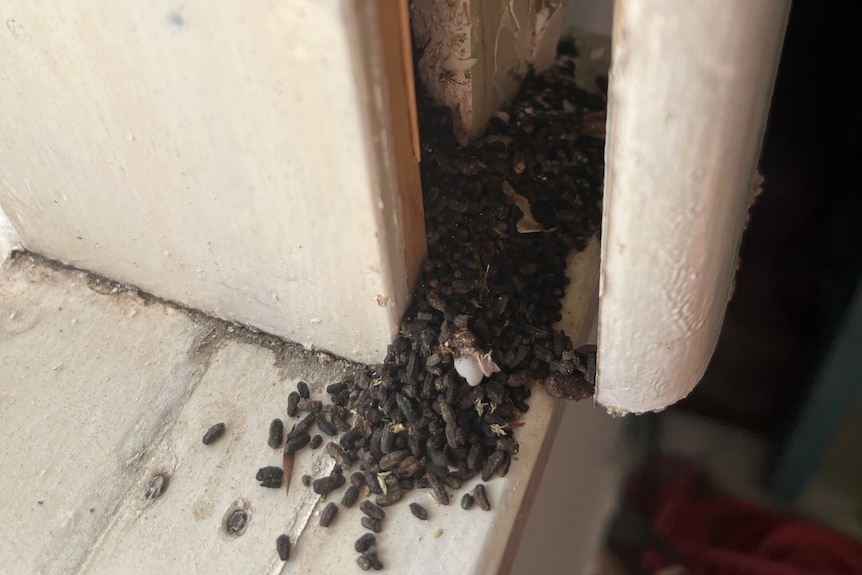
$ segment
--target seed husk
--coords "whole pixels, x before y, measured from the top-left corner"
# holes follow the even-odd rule
[[[224,423],[216,423],[209,428],[203,436],[202,441],[205,445],[210,445],[219,439],[225,433],[226,427]]]

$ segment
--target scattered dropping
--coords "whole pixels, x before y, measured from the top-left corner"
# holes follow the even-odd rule
[[[272,449],[279,449],[283,443],[284,435],[284,428],[283,421],[277,418],[272,420],[269,431],[268,444]]]
[[[273,488],[277,488],[282,486],[282,484],[284,473],[282,467],[268,466],[259,469],[256,475],[256,478],[262,487]]]
[[[320,525],[325,528],[329,527],[334,519],[338,512],[338,506],[333,502],[329,502],[322,511],[320,515]]]
[[[409,504],[409,508],[412,514],[417,518],[421,520],[427,520],[428,516],[428,512],[424,507],[417,503],[414,502]]]
[[[317,449],[322,443],[322,436],[319,434],[315,434],[311,439],[309,443],[309,447],[312,449]]]
[[[285,454],[291,455],[309,444],[311,438],[307,431],[300,431],[289,438],[285,445]]]
[[[464,493],[461,499],[461,505],[462,509],[467,510],[471,509],[474,503],[474,497],[469,493]]]
[[[342,498],[341,504],[346,508],[351,508],[356,502],[359,496],[359,488],[354,485],[350,485],[346,489]]]
[[[364,553],[360,557],[360,559],[364,559],[375,571],[379,571],[383,569],[383,564],[378,557],[376,551],[372,549]],[[365,563],[364,561],[362,562],[357,561],[358,565],[365,570],[369,569],[362,567]]]
[[[367,532],[358,538],[355,543],[354,546],[355,551],[359,553],[363,553],[373,546],[374,546],[376,542],[376,538],[374,534]]]
[[[345,481],[344,475],[339,473],[316,479],[312,482],[312,488],[314,492],[320,495],[325,496],[344,485]]]
[[[300,397],[299,393],[294,391],[289,393],[288,400],[287,413],[289,417],[296,417],[298,413],[298,404]]]
[[[290,558],[291,544],[290,537],[286,534],[282,534],[277,538],[276,543],[276,547],[279,557],[282,561],[286,561]]]
[[[298,381],[296,388],[300,398],[305,399],[310,399],[310,391],[307,383],[303,381]]]
[[[384,510],[369,500],[364,500],[360,506],[360,510],[366,515],[371,518],[379,521],[384,519],[386,514]]]
[[[482,510],[487,511],[491,509],[486,490],[485,485],[480,483],[476,485],[473,491],[473,496],[475,499],[476,503]]]
[[[209,428],[204,435],[202,440],[203,444],[208,445],[212,444],[220,438],[224,433],[226,428],[224,423],[216,423]]]
[[[379,534],[382,529],[382,524],[381,520],[375,519],[371,517],[367,516],[363,516],[360,521],[362,526],[369,530]]]
[[[442,505],[448,505],[450,501],[449,493],[439,478],[438,478],[432,473],[427,474],[428,481],[432,489],[432,494],[437,502]]]
[[[318,412],[316,419],[317,426],[320,431],[328,436],[333,437],[338,434],[338,430],[336,426],[332,423],[327,420],[324,414]]]

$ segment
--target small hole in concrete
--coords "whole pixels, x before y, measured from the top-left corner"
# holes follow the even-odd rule
[[[244,534],[251,520],[252,510],[250,502],[244,499],[239,499],[232,504],[224,515],[222,521],[222,528],[225,533],[232,536],[238,537]]]
[[[154,474],[148,482],[144,497],[146,500],[153,500],[161,496],[167,488],[169,483],[169,475],[165,472]]]

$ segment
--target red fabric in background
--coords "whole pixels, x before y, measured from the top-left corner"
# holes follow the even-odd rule
[[[711,490],[703,477],[688,462],[663,458],[651,463],[634,476],[629,485],[629,500],[649,517],[653,535],[667,543],[685,565],[690,575],[862,575],[862,544],[844,535],[814,523],[777,512],[748,501],[717,495]],[[646,550],[641,557],[641,564],[648,573],[659,573],[675,562],[656,550]]]

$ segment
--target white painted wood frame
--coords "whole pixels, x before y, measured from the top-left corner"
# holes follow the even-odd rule
[[[27,249],[135,286],[161,297],[366,363],[381,360],[405,308],[425,252],[409,32],[406,1],[264,0],[213,4],[202,0],[49,1],[8,0],[0,4],[0,204]]]
[[[714,350],[727,304],[732,294],[739,247],[750,203],[756,192],[756,168],[790,5],[789,0],[617,0],[615,7],[607,137],[598,345],[597,402],[619,413],[659,410],[686,396],[700,380]]]

